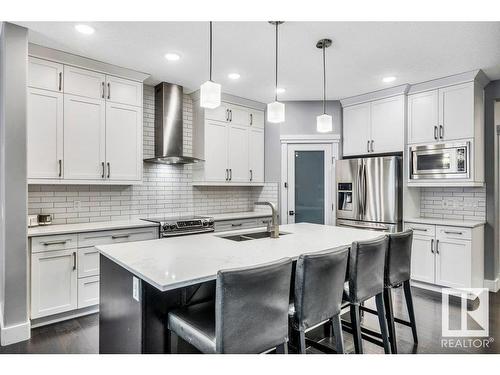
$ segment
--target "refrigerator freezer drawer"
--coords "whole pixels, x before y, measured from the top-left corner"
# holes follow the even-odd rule
[[[394,224],[378,223],[358,221],[347,220],[337,219],[336,226],[346,227],[369,230],[384,232],[389,233],[394,233],[398,231],[398,224]]]

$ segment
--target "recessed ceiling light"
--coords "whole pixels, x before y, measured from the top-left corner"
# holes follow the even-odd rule
[[[279,88],[276,89],[276,93],[281,94],[287,91],[285,90],[287,89],[283,88],[277,87]]]
[[[77,24],[76,26],[75,24],[75,29],[79,32],[83,34],[89,35],[94,33],[94,28],[88,25],[82,24]]]
[[[168,61],[176,61],[180,59],[180,55],[176,53],[167,53],[166,52],[165,57]]]
[[[229,75],[228,73],[228,78],[233,79],[231,80],[236,80],[240,78],[240,74],[236,73],[230,73]]]
[[[382,79],[384,83],[388,83],[392,82],[396,80],[396,77],[394,76],[387,76],[389,77],[385,77]]]

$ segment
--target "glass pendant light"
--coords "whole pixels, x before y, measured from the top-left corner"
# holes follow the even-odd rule
[[[285,104],[278,102],[277,96],[278,82],[278,29],[279,25],[285,21],[270,21],[270,23],[275,26],[276,34],[276,38],[275,73],[275,101],[267,105],[267,121],[273,123],[280,123],[285,121]]]
[[[326,60],[325,49],[331,46],[333,40],[327,39],[323,39],[317,42],[316,47],[322,49],[323,57],[323,114],[317,116],[317,131],[323,133],[330,132],[333,130],[332,117],[326,113]]]
[[[204,83],[200,86],[200,106],[204,108],[214,109],[221,105],[221,85],[212,81],[212,23],[210,20],[210,38],[209,36],[210,43],[209,50],[210,48],[209,66],[210,64],[209,80]]]

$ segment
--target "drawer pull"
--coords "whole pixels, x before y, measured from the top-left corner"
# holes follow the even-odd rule
[[[41,243],[45,246],[54,245],[62,245],[66,244],[69,240],[55,240],[53,241],[49,241]]]
[[[121,235],[112,235],[112,239],[128,238],[130,237],[130,234],[125,234]]]
[[[428,230],[429,229],[421,228],[414,227],[413,229],[412,227],[412,230],[417,231],[427,232]]]
[[[436,240],[436,246],[435,251],[438,255],[440,254],[439,249],[439,240],[440,239]]]
[[[73,252],[73,270],[76,270],[77,268],[77,256],[76,252]]]
[[[434,239],[431,239],[431,253],[435,254],[434,253]]]
[[[233,227],[238,227],[242,226],[242,223],[237,224],[233,223],[230,225]]]
[[[451,234],[462,235],[463,233],[464,232],[456,231],[444,231],[445,234]]]

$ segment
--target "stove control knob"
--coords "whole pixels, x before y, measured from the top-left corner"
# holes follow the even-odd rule
[[[172,230],[176,229],[176,225],[174,224],[170,224],[169,228]]]
[[[207,227],[209,223],[208,222],[207,220],[203,220],[203,226],[206,227]]]

